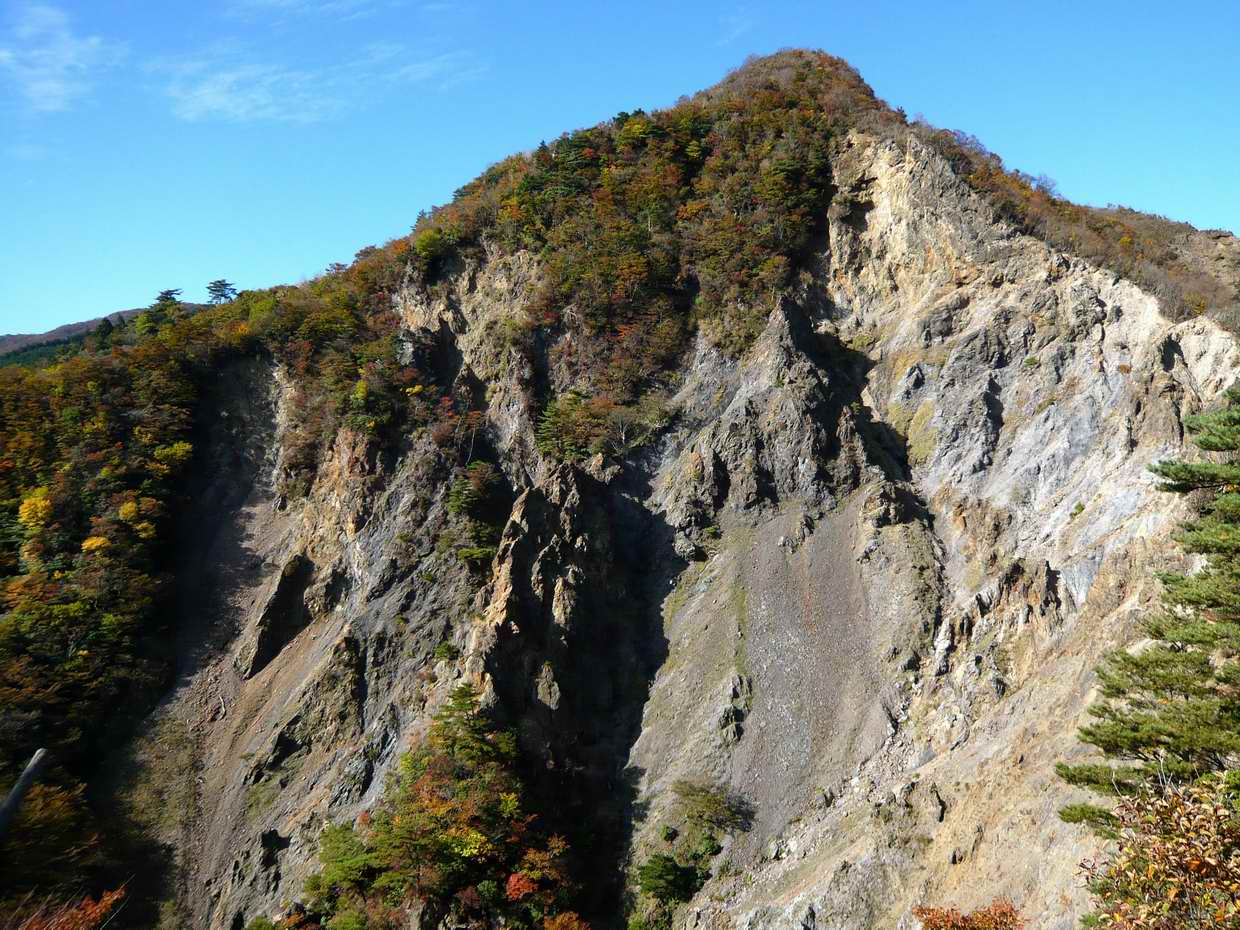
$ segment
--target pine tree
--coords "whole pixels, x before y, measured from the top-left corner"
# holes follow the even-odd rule
[[[236,299],[237,295],[237,291],[234,285],[224,279],[217,279],[208,283],[207,288],[209,299],[209,303],[214,304],[226,303]]]
[[[1108,762],[1058,767],[1059,774],[1068,782],[1107,795],[1130,795],[1160,779],[1186,783],[1214,771],[1235,767],[1240,760],[1240,461],[1172,462],[1151,466],[1165,491],[1182,494],[1197,493],[1206,497],[1197,514],[1174,538],[1185,552],[1206,557],[1206,566],[1195,574],[1160,573],[1164,588],[1163,608],[1144,625],[1152,644],[1138,652],[1118,651],[1106,657],[1098,671],[1102,699],[1089,710],[1096,721],[1080,729],[1080,739],[1102,750]],[[1215,454],[1240,452],[1240,388],[1227,391],[1223,409],[1184,420],[1198,448]],[[1091,805],[1073,805],[1063,811],[1064,820],[1107,826],[1110,816]]]
[[[107,348],[110,344],[112,335],[115,328],[110,319],[105,316],[98,323],[93,332],[97,345],[101,348]]]
[[[469,684],[459,684],[452,692],[434,719],[435,724],[431,734],[431,743],[438,750],[465,763],[474,764],[486,761],[511,761],[515,756],[515,744],[511,734],[495,727],[479,709],[476,691]]]

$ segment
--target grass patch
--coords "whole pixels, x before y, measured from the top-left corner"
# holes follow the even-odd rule
[[[277,780],[273,778],[267,778],[247,788],[245,793],[244,808],[247,819],[255,819],[272,806],[280,791],[280,787]]]
[[[935,414],[934,404],[929,400],[925,400],[919,407],[908,425],[907,439],[909,463],[913,465],[924,464],[933,454],[938,442],[938,431],[930,422]]]

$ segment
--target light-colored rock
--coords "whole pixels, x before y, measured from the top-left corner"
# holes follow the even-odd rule
[[[485,586],[433,544],[445,524],[445,481],[423,436],[394,464],[345,431],[335,439],[306,498],[279,502],[273,489],[290,383],[277,371],[251,370],[218,409],[278,424],[217,442],[253,446],[220,490],[189,575],[202,603],[188,603],[185,676],[157,719],[187,722],[200,781],[167,834],[179,847],[187,923],[221,929],[294,898],[313,867],[317,832],[372,805],[399,750],[418,741],[438,703],[463,676],[517,726],[523,750],[543,760],[561,813],[595,819],[594,879],[603,886],[655,847],[673,812],[671,787],[678,778],[717,779],[754,805],[753,829],[728,840],[713,877],[676,920],[696,928],[855,930],[913,926],[909,908],[924,901],[968,908],[1010,895],[1040,929],[1069,930],[1085,906],[1076,865],[1095,849],[1090,836],[1055,816],[1074,795],[1054,777],[1054,762],[1083,754],[1073,735],[1092,694],[1092,668],[1105,649],[1133,640],[1183,503],[1157,493],[1146,465],[1184,452],[1183,416],[1215,401],[1240,364],[1235,339],[1206,318],[1174,323],[1136,286],[1010,230],[929,151],[853,135],[834,169],[840,193],[806,280],[772,307],[764,333],[739,360],[699,341],[685,359],[670,426],[625,464],[556,465],[535,450],[534,369],[510,336],[538,279],[538,261],[525,253],[467,262],[427,289],[410,280],[395,298],[408,348],[433,340],[452,365],[438,374],[464,388],[483,384],[488,437],[514,494],[511,515]],[[555,390],[572,384],[574,373],[551,362],[545,378]],[[463,651],[452,663],[431,656],[446,637]]]

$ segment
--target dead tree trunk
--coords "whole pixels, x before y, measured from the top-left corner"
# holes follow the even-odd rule
[[[2,841],[9,826],[16,814],[26,793],[37,779],[48,759],[48,753],[46,749],[38,749],[0,807],[0,841]]]

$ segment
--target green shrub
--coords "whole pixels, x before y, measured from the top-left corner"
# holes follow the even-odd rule
[[[546,456],[560,461],[576,462],[600,451],[608,430],[606,411],[598,403],[593,402],[577,391],[569,391],[551,400],[546,407],[537,427],[536,446]]]
[[[713,832],[705,831],[688,856],[694,862],[703,862],[712,859],[722,851],[722,846]]]
[[[357,910],[349,909],[338,913],[329,920],[326,925],[329,930],[368,930],[369,924],[365,916]]]
[[[368,846],[351,824],[327,825],[319,839],[319,857],[322,868],[308,879],[305,889],[311,906],[318,911],[334,913],[339,896],[363,893],[374,881],[379,871]]]
[[[746,831],[751,828],[753,820],[753,807],[743,798],[722,786],[702,781],[678,780],[673,786],[679,809],[689,823],[700,827],[719,829],[727,832]]]
[[[485,510],[500,486],[500,478],[498,470],[488,462],[477,461],[470,464],[463,473],[457,476],[450,487],[447,499],[447,506],[450,513],[478,516]]]
[[[455,551],[457,556],[461,561],[474,568],[482,568],[493,560],[498,550],[497,546],[477,545],[459,546]]]
[[[497,551],[510,502],[504,491],[504,485],[499,470],[489,463],[478,461],[471,464],[452,481],[447,496],[447,508],[450,513],[465,517],[465,526],[461,535],[444,544],[453,550],[458,558],[473,568],[478,569],[490,563]]]
[[[455,644],[448,640],[445,640],[437,645],[433,654],[433,658],[437,661],[455,661],[460,655],[460,650]]]
[[[696,867],[680,865],[672,856],[660,853],[654,855],[639,867],[637,876],[639,891],[662,904],[690,901],[704,882],[704,877]]]
[[[450,248],[449,240],[442,230],[434,227],[423,231],[415,237],[413,249],[420,258],[429,263],[443,256]]]

